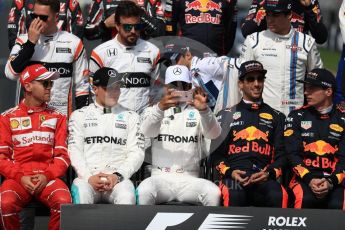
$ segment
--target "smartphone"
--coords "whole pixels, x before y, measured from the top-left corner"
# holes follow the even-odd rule
[[[190,91],[174,91],[170,94],[173,95],[171,96],[178,97],[178,101],[180,102],[184,102],[193,101],[193,92],[189,90]]]

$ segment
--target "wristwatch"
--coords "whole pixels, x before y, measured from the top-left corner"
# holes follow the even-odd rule
[[[122,182],[124,178],[120,173],[116,172],[112,174],[116,175],[118,177],[118,181],[121,182]]]

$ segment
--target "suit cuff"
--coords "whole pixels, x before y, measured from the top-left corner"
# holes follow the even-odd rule
[[[306,173],[302,179],[308,186],[310,182],[313,178],[314,178],[312,174],[311,173],[307,173],[307,175]]]

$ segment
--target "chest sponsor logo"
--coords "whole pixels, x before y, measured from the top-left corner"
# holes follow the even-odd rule
[[[123,78],[124,82],[125,82],[126,88],[137,87],[149,87],[151,84],[151,77],[148,75],[144,73],[131,73]]]
[[[46,120],[45,119],[42,123],[41,121],[41,127],[45,127],[50,128],[55,130],[56,129],[57,119],[58,118],[51,118]]]
[[[322,140],[317,140],[317,141],[309,143],[303,142],[304,150],[306,152],[308,151],[320,156],[331,154],[333,155],[338,151],[338,147],[337,146],[333,146],[330,144]]]
[[[284,136],[287,137],[291,136],[293,134],[293,130],[291,129],[289,129],[284,132]]]
[[[31,118],[29,117],[18,117],[16,118],[10,118],[10,124],[11,130],[16,131],[20,130],[24,130],[31,129],[32,127]]]
[[[142,57],[137,57],[137,62],[140,63],[147,63],[151,64],[152,63],[150,58]]]
[[[338,132],[342,132],[344,129],[344,128],[337,124],[331,124],[330,127],[331,129]]]
[[[293,53],[294,52],[297,52],[300,51],[298,52],[302,51],[302,48],[297,46],[298,45],[294,44],[292,45],[286,45],[286,49],[291,49]]]
[[[261,120],[259,121],[265,124],[272,124],[272,120],[259,119]]]
[[[122,114],[118,114],[116,117],[116,121],[123,122],[124,120],[124,114],[120,113]]]
[[[233,141],[241,140],[245,140],[250,141],[257,140],[261,139],[267,142],[268,142],[269,131],[264,132],[258,129],[254,126],[251,126],[239,131],[234,130],[233,133]]]
[[[195,112],[194,111],[190,111],[188,114],[188,120],[195,120]]]
[[[72,70],[67,68],[61,67],[55,68],[57,67],[49,67],[49,69],[48,67],[49,71],[54,72],[58,72],[60,74],[60,78],[63,77],[70,77],[71,75]]]
[[[312,126],[312,121],[301,121],[301,127],[306,130],[310,129]]]
[[[222,2],[218,1],[206,0],[195,0],[193,1],[186,1],[185,14],[185,20],[186,24],[205,23],[215,24],[219,24],[221,23],[222,9]],[[200,11],[199,15],[196,14],[198,13],[186,13],[193,10],[194,11]]]
[[[246,142],[246,144],[244,145],[240,145],[230,144],[229,147],[229,152],[227,153],[232,154],[246,153],[253,152],[258,153],[264,155],[270,156],[272,149],[271,145],[266,143],[265,144],[259,143],[256,141],[252,141],[250,142]]]
[[[186,122],[186,127],[196,127],[197,123],[195,122]]]
[[[121,129],[127,129],[127,125],[125,124],[119,123],[115,123],[115,127]]]
[[[56,49],[56,53],[72,53],[71,49],[69,48],[57,47]]]
[[[33,144],[39,144],[54,145],[54,133],[52,132],[43,132],[35,131],[33,132],[24,134],[14,135],[12,136],[12,140],[15,146],[18,147],[24,147],[29,146]]]
[[[273,116],[271,114],[267,113],[260,113],[259,115],[260,117],[265,119],[268,120],[272,120],[273,118]]]
[[[84,128],[93,127],[97,127],[98,125],[98,123],[90,122],[88,123],[84,123],[83,127],[84,125]]]
[[[177,136],[165,134],[159,134],[155,139],[162,142],[182,143],[198,143],[198,136]]]
[[[108,57],[115,56],[119,53],[118,52],[116,48],[111,48],[113,49],[107,49],[107,53]]]
[[[238,122],[234,122],[230,123],[230,127],[229,125],[230,128],[234,126],[244,125],[243,124],[245,123],[242,121],[236,121]]]
[[[92,136],[90,137],[86,137],[84,140],[85,143],[90,144],[99,144],[108,143],[120,145],[126,145],[127,141],[127,139],[115,137],[103,136]]]
[[[241,116],[241,112],[235,112],[233,115],[233,119],[236,120],[240,118]]]
[[[19,128],[20,124],[19,120],[15,119],[11,119],[10,121],[10,125],[12,130],[17,130]]]
[[[314,137],[314,133],[312,132],[302,132],[301,135],[303,137]]]
[[[222,2],[213,1],[211,0],[195,0],[193,1],[186,1],[186,5],[185,12],[187,12],[193,10],[199,11],[202,12],[209,12],[215,11],[221,13],[222,13]]]

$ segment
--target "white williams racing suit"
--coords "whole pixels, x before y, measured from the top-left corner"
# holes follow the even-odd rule
[[[51,93],[52,97],[48,104],[58,109],[65,114],[70,114],[72,111],[72,88],[75,87],[76,107],[80,108],[88,104],[89,84],[86,53],[82,41],[76,36],[70,33],[63,31],[59,31],[50,36],[41,35],[36,45],[28,41],[27,34],[19,36],[11,52],[5,68],[6,77],[13,80],[17,80],[26,66],[31,64],[38,63],[42,64],[50,71],[54,71],[59,72],[60,78],[54,81],[54,85]]]
[[[226,70],[223,76],[222,82],[216,103],[214,110],[215,115],[216,114],[220,111],[226,108],[229,108],[235,105],[241,101],[242,95],[239,89],[238,84],[238,70],[240,66],[239,60],[241,60],[237,58],[228,58],[225,62],[225,68]]]
[[[149,204],[151,205],[174,200],[183,202],[198,203],[205,205],[214,206],[219,204],[219,198],[220,192],[217,186],[210,181],[204,179],[198,178],[201,158],[201,145],[203,141],[203,137],[211,139],[217,138],[221,131],[221,129],[215,117],[210,109],[201,113],[193,107],[184,105],[181,112],[175,113],[177,108],[171,108],[166,111],[161,111],[157,105],[146,109],[142,115],[142,119],[141,128],[145,136],[152,138],[152,175],[140,184],[137,190],[138,194],[138,203],[142,205]]]
[[[194,56],[191,61],[191,65],[190,70],[193,77],[194,84],[201,86],[206,93],[207,93],[209,102],[208,105],[212,108],[214,107],[219,93],[224,75],[225,70],[224,61],[228,58],[224,56],[218,57],[207,57],[201,58]]]
[[[323,65],[314,40],[311,36],[296,31],[292,28],[288,35],[279,35],[267,30],[247,36],[242,49],[241,57],[243,61],[255,60],[261,62],[267,71],[263,94],[263,98],[265,102],[275,109],[282,112],[286,115],[292,110],[303,105],[304,100],[303,87],[303,83],[297,83],[296,80],[303,80],[307,71],[310,71],[315,68],[322,68]]]
[[[96,47],[92,52],[89,67],[90,72],[95,73],[100,67],[109,67],[114,69],[121,73],[129,73],[125,78],[126,88],[122,88],[119,102],[122,106],[130,110],[140,113],[149,104],[149,99],[150,87],[154,84],[155,77],[153,73],[157,62],[159,58],[159,50],[156,46],[149,42],[139,39],[138,40],[136,46],[127,47],[118,42],[118,35],[113,39],[108,41]]]
[[[71,191],[74,203],[90,204],[102,201],[119,204],[135,204],[134,186],[129,179],[140,167],[144,158],[144,138],[139,129],[139,116],[134,112],[126,109],[118,105],[114,108],[112,113],[105,113],[104,108],[95,103],[76,111],[72,115],[69,124],[69,133],[68,148],[72,165],[79,177],[74,180]],[[115,185],[113,189],[109,192],[96,192],[88,182],[88,179],[93,175],[100,173],[100,172],[108,174],[119,173],[124,177],[123,181]]]

